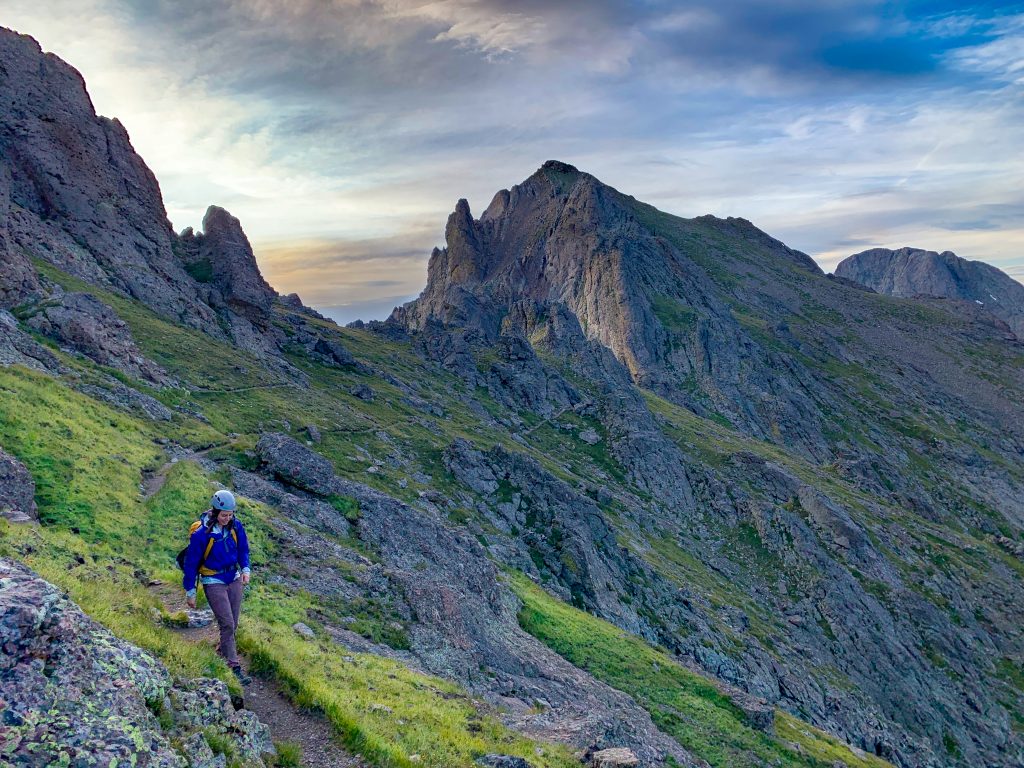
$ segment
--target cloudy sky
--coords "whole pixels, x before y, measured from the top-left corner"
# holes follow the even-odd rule
[[[222,2],[191,0],[0,0],[0,24],[29,34],[83,72],[98,112],[119,118],[160,181],[174,227],[198,226],[208,203],[220,204],[241,219],[269,282],[342,320],[379,317],[422,290],[429,250],[442,242],[445,219],[461,196],[478,215],[496,191],[525,179],[548,158],[569,162],[627,193],[679,215],[742,216],[831,269],[843,256],[868,247],[913,245],[987,261],[1024,280],[1024,2],[883,2],[844,0],[704,0],[685,2],[597,0],[261,0]]]

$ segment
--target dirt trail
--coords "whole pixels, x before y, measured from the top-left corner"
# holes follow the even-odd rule
[[[143,472],[141,488],[144,501],[148,500],[160,490],[166,481],[167,475],[171,468],[180,461],[185,461],[206,455],[209,452],[217,448],[221,448],[233,444],[230,442],[210,446],[204,449],[179,456],[175,456],[173,460],[168,461],[158,469],[151,472]]]
[[[270,729],[274,742],[292,742],[301,745],[303,768],[370,768],[364,760],[347,752],[337,741],[331,724],[318,712],[296,707],[287,697],[278,683],[271,678],[253,675],[252,682],[244,688],[244,706],[255,713]],[[187,609],[183,591],[166,583],[150,587],[171,614]],[[219,633],[215,622],[203,627],[177,628],[173,630],[184,640],[191,642],[204,642],[215,646],[219,638]],[[243,666],[248,667],[248,660],[243,658]]]

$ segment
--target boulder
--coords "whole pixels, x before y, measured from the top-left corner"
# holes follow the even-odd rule
[[[358,398],[367,402],[373,401],[375,394],[373,390],[367,385],[362,383],[357,385],[350,390],[350,394]]]
[[[350,352],[340,343],[322,338],[317,338],[310,350],[310,355],[321,362],[336,367],[347,367],[358,366],[357,362]]]
[[[630,766],[635,766],[639,764],[639,759],[629,748],[610,748],[592,752],[587,761],[587,765],[593,768],[626,768]]]
[[[0,515],[14,522],[26,522],[39,519],[34,499],[35,489],[34,481],[28,469],[18,460],[0,448]]]
[[[498,754],[487,754],[475,759],[477,764],[486,768],[531,768],[529,762],[522,758],[517,756]]]
[[[323,496],[329,495],[333,492],[334,482],[334,469],[329,461],[292,438],[280,433],[267,433],[262,436],[256,445],[256,452],[262,463],[275,477],[292,486]]]

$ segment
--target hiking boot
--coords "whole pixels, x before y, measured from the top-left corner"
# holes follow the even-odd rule
[[[236,664],[230,667],[236,677],[243,686],[251,683],[252,679],[242,668],[241,666]]]

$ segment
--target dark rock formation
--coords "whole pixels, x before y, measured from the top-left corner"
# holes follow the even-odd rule
[[[213,311],[196,298],[194,284],[173,255],[174,234],[168,221],[156,179],[133,149],[121,123],[96,115],[80,74],[53,54],[44,54],[32,38],[0,29],[0,105],[0,213],[0,240],[6,247],[0,260],[13,282],[4,281],[8,307],[21,301],[37,287],[26,266],[25,253],[50,262],[72,275],[141,300],[165,316],[198,328],[217,327]]]
[[[455,345],[437,342],[439,335],[431,323],[478,334],[480,343],[491,344],[501,336],[503,320],[516,303],[529,299],[543,316],[549,306],[562,306],[575,318],[586,337],[609,349],[628,371],[633,381],[694,408],[723,410],[760,437],[775,439],[782,428],[788,444],[797,444],[816,456],[826,452],[815,428],[818,416],[801,383],[807,374],[798,367],[778,361],[742,326],[701,265],[715,259],[725,270],[737,257],[719,245],[725,239],[741,243],[759,256],[752,267],[769,274],[771,267],[811,275],[821,274],[812,259],[777,242],[744,220],[674,219],[641,204],[568,165],[551,160],[522,184],[498,193],[478,221],[472,218],[466,200],[460,200],[446,227],[447,248],[432,252],[426,289],[417,300],[395,310],[391,321],[436,340],[428,347],[431,355],[462,375],[471,371]]]
[[[23,331],[14,316],[5,310],[0,310],[0,366],[21,365],[38,371],[56,374],[60,372],[62,367],[56,356]]]
[[[29,471],[21,462],[0,448],[0,516],[14,522],[27,522],[38,518],[35,500],[35,483]]]
[[[0,709],[3,713],[5,759],[14,765],[44,768],[64,761],[69,765],[158,765],[173,768],[211,764],[213,756],[203,731],[231,740],[240,759],[254,766],[264,766],[263,758],[274,753],[268,730],[249,710],[234,710],[225,683],[204,679],[173,681],[165,668],[149,654],[111,635],[54,588],[20,564],[0,558]],[[157,716],[161,711],[170,714],[173,725],[166,731]],[[184,745],[175,750],[171,741]]]
[[[323,496],[327,496],[335,492],[333,468],[329,461],[287,435],[279,433],[269,433],[262,436],[256,446],[257,454],[263,464],[273,476],[294,487]]]
[[[834,272],[837,276],[851,280],[884,294],[901,297],[923,296],[953,299],[972,303],[987,310],[1006,323],[1018,338],[1024,339],[1024,286],[997,268],[983,262],[966,260],[949,251],[941,252],[905,247],[897,250],[878,248],[867,250],[853,255],[841,261]]]
[[[208,260],[212,265],[212,280],[228,304],[240,308],[243,312],[253,310],[262,313],[268,312],[276,293],[262,278],[252,250],[238,220],[223,209],[216,206],[209,206],[203,220],[203,236],[199,253],[201,260]]]

